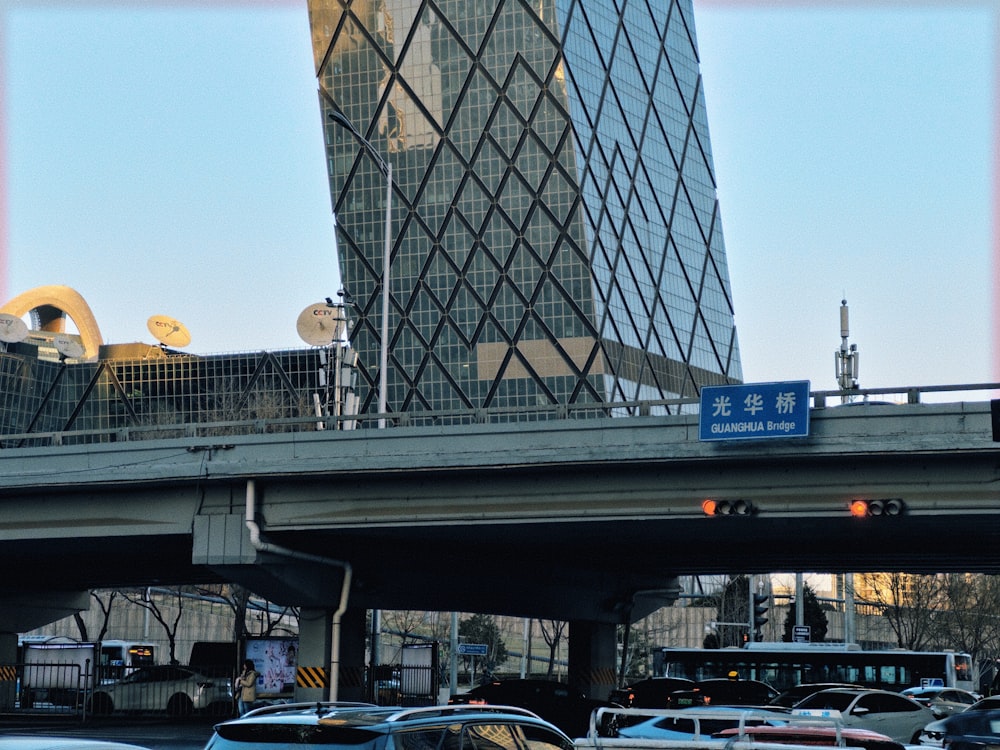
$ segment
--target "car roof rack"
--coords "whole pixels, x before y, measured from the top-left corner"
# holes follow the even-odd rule
[[[455,705],[429,706],[406,708],[401,709],[387,717],[387,721],[397,721],[424,717],[433,718],[475,713],[486,713],[509,714],[534,718],[541,718],[535,713],[525,708],[499,704],[457,704]]]
[[[354,708],[378,708],[375,704],[363,702],[341,701],[315,701],[313,702],[299,702],[277,703],[255,708],[243,715],[245,717],[267,715],[288,712],[300,712],[314,710],[319,715],[324,715],[329,712],[339,709]]]

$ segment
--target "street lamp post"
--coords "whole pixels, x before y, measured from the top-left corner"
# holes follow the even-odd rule
[[[386,427],[387,392],[389,296],[391,239],[392,164],[383,159],[374,147],[355,127],[348,118],[336,109],[329,113],[329,118],[349,131],[375,162],[379,170],[386,178],[385,218],[382,281],[382,308],[380,354],[378,398],[379,429]]]

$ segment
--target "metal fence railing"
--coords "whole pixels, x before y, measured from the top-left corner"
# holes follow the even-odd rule
[[[83,715],[91,685],[91,677],[81,665],[74,663],[59,663],[21,664],[0,665],[0,713],[24,713],[54,715]]]
[[[106,360],[68,365],[0,350],[0,449],[145,440],[325,430],[363,430],[385,426],[396,428],[477,424],[502,424],[574,419],[599,419],[698,414],[700,400],[694,397],[614,402],[583,401],[576,403],[433,410],[411,409],[401,412],[355,414],[343,412],[346,401],[333,384],[350,380],[331,376],[331,362],[321,348],[198,357],[177,355],[140,359]],[[964,384],[811,391],[813,408],[833,407],[845,402],[920,404],[923,400],[960,399],[960,394],[978,393],[976,400],[987,400],[1000,391],[1000,383]]]

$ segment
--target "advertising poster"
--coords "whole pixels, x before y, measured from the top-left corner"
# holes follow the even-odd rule
[[[265,696],[294,694],[296,677],[298,642],[295,638],[253,638],[246,641],[246,658],[253,660],[256,670],[261,674],[258,683],[258,694]]]

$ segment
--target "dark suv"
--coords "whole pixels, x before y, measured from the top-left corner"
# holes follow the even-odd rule
[[[976,711],[967,710],[950,716],[944,720],[945,730],[942,746],[947,750],[989,750],[1000,746],[1000,711],[996,710]]]
[[[454,750],[485,748],[492,750],[572,750],[573,742],[558,729],[529,711],[509,706],[439,706],[416,708],[382,707],[372,705],[321,703],[306,704],[302,703],[271,706],[255,710],[238,719],[217,725],[205,750],[249,750],[266,746],[270,750],[303,750],[302,745],[320,746],[332,750]]]

